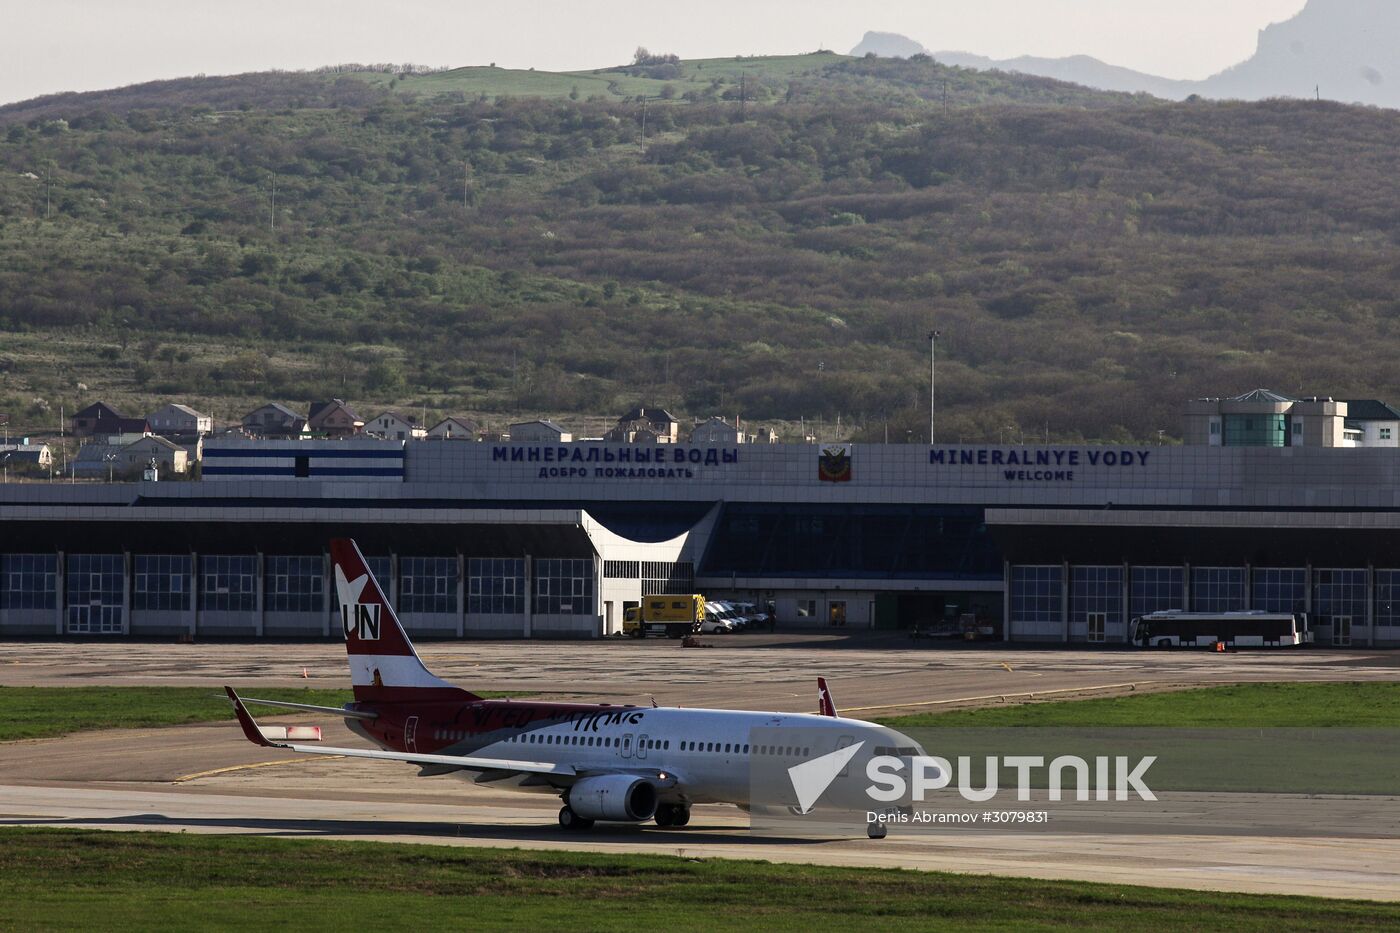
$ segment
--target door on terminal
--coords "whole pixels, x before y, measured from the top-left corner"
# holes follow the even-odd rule
[[[845,626],[847,619],[847,603],[843,600],[833,600],[828,602],[828,617],[830,626]]]
[[[1107,613],[1096,612],[1087,614],[1087,640],[1091,643],[1104,643]]]
[[[68,608],[67,629],[70,634],[122,634],[122,606],[107,606],[95,603],[87,606],[72,606]]]
[[[610,634],[614,631],[613,624],[613,601],[604,601],[604,632]]]
[[[1332,645],[1341,647],[1350,646],[1351,640],[1352,618],[1348,616],[1334,617],[1332,619]]]

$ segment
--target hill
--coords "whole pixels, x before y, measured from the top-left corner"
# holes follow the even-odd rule
[[[1062,58],[1020,57],[1001,61],[954,50],[934,53],[939,62],[961,67],[999,70],[1046,77],[1106,90],[1139,93],[1179,100],[1195,95],[1217,99],[1258,100],[1275,97],[1307,99],[1319,96],[1323,99],[1394,108],[1400,107],[1400,69],[1396,65],[1395,49],[1400,40],[1400,7],[1389,0],[1311,0],[1295,17],[1261,30],[1256,52],[1250,59],[1202,81],[1167,79],[1108,64],[1085,55]]]
[[[721,412],[757,419],[842,418],[864,436],[920,439],[925,422],[927,329],[940,328],[939,439],[1057,438],[1150,439],[1175,431],[1182,399],[1263,384],[1285,391],[1400,398],[1393,366],[1397,317],[1400,115],[1315,103],[1169,104],[1013,75],[984,75],[931,62],[832,58],[792,76],[792,62],[742,59],[744,102],[729,79],[643,102],[612,93],[510,97],[467,89],[481,74],[254,76],[32,102],[0,110],[0,409],[42,428],[82,400],[180,398],[230,416],[263,397],[296,401],[333,394],[375,404],[519,413],[615,412],[643,400],[700,416]]]

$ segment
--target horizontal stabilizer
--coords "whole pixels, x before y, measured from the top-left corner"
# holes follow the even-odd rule
[[[352,719],[367,720],[377,719],[379,714],[375,712],[352,710],[348,709],[290,702],[241,697],[242,702],[246,704],[255,704],[297,710],[316,712]]]

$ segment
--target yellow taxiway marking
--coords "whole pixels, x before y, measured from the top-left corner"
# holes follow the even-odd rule
[[[909,703],[900,703],[852,708],[841,708],[838,712],[865,712],[884,709],[898,709],[993,700],[1005,701],[1009,699],[1044,697],[1065,693],[1078,693],[1119,689],[1136,689],[1136,683],[1128,683],[1099,685],[1020,693],[1010,693]]]
[[[325,755],[310,759],[306,758],[283,759],[231,766],[214,769],[183,775],[174,779],[171,783],[178,784],[202,778],[246,770],[265,768],[293,763],[306,762],[314,760],[327,760],[345,758],[341,755]]]

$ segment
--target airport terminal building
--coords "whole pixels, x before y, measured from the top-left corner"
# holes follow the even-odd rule
[[[200,481],[90,485],[18,483],[0,487],[0,636],[317,637],[335,635],[336,606],[326,553],[330,537],[354,536],[414,634],[443,638],[596,637],[619,630],[624,609],[648,593],[693,592],[776,606],[778,627],[909,627],[974,613],[1006,641],[1122,644],[1131,618],[1163,609],[1308,611],[1321,644],[1400,645],[1400,457],[1394,449],[1220,446],[643,445],[343,440],[339,441],[210,441]]]

